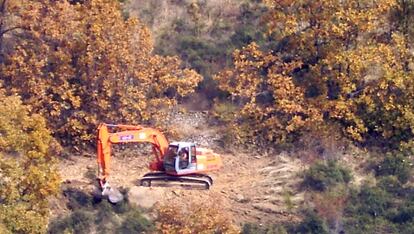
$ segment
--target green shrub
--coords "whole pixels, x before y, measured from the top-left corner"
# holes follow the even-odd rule
[[[349,201],[347,206],[346,211],[349,215],[369,215],[373,217],[383,216],[387,210],[391,207],[391,198],[389,194],[383,189],[379,187],[372,187],[367,185],[363,185],[358,193],[355,191],[351,192],[351,197]]]
[[[378,166],[376,170],[377,177],[378,176],[384,176],[393,175],[397,177],[399,181],[403,184],[407,182],[410,176],[410,172],[411,168],[409,161],[409,160],[400,153],[394,153],[396,154],[388,153],[387,154],[384,160]]]
[[[414,203],[410,202],[406,202],[408,203],[405,203],[399,208],[395,214],[389,217],[392,222],[396,223],[401,224],[414,221]]]
[[[309,233],[322,234],[329,233],[329,230],[324,220],[318,216],[315,212],[311,211],[306,211],[304,220],[300,224],[297,228],[296,233]]]
[[[245,225],[244,223],[241,233],[244,234],[287,234],[287,232],[285,228],[283,226],[279,225],[272,225],[264,226],[253,223],[246,223]]]
[[[98,211],[99,212],[107,213],[109,212],[119,214],[121,215],[130,211],[134,208],[129,201],[128,196],[128,190],[123,188],[118,189],[122,194],[124,198],[122,202],[119,202],[115,204],[111,203],[106,199],[99,199],[101,200],[95,202],[94,205],[94,209]]]
[[[379,216],[384,214],[390,206],[390,197],[388,193],[382,189],[377,187],[373,187],[363,186],[358,196],[358,200],[359,200],[361,205],[359,209],[360,212],[363,213],[371,214],[373,216]]]
[[[305,173],[303,184],[305,187],[310,188],[314,190],[320,191],[324,191],[328,188],[335,185],[340,184],[346,184],[350,182],[352,178],[351,172],[347,169],[338,164],[336,161],[330,160],[326,163],[322,161],[317,162],[310,167]]]
[[[401,196],[397,197],[393,194],[397,189],[399,194],[404,192],[397,186],[401,185],[395,176],[389,176],[381,179],[378,186],[376,187],[365,185],[361,187],[360,191],[352,190],[351,195],[344,213],[344,226],[346,233],[413,233],[414,227],[414,200],[411,198],[406,200],[406,196]],[[393,193],[388,193],[387,190],[389,190]]]
[[[215,101],[213,107],[213,113],[214,117],[218,119],[220,121],[227,123],[232,121],[235,117],[236,112],[238,108],[237,107],[237,106],[229,102],[223,101]]]
[[[263,32],[258,30],[257,26],[251,25],[244,25],[236,29],[235,33],[231,36],[230,40],[231,44],[234,48],[241,48],[253,42],[253,41],[259,44],[263,44],[264,43]]]
[[[402,224],[399,227],[399,233],[402,234],[410,234],[414,233],[414,223],[412,220],[411,222]]]
[[[398,231],[397,226],[382,217],[374,217],[367,215],[356,215],[345,219],[343,226],[345,233],[353,234],[378,233],[397,233]]]
[[[98,224],[105,223],[110,222],[110,221],[115,214],[113,211],[113,204],[110,203],[106,200],[102,200],[100,203],[96,204],[95,205],[95,209],[97,212],[95,216],[95,224],[100,225]]]
[[[154,230],[154,226],[149,220],[144,217],[138,209],[134,209],[136,210],[133,210],[129,213],[128,214],[121,226],[117,231],[117,233],[125,233],[127,234],[132,233],[136,233],[149,232],[153,230]]]
[[[63,233],[67,232],[72,233],[88,233],[95,228],[97,229],[98,233],[136,233],[149,232],[153,230],[153,225],[149,220],[144,217],[139,209],[129,203],[127,195],[124,201],[116,204],[111,203],[105,199],[99,200],[92,204],[91,202],[83,203],[85,206],[81,207],[78,201],[84,201],[89,199],[85,199],[85,195],[76,190],[70,190],[73,198],[67,206],[75,207],[75,210],[68,216],[61,219],[57,219],[50,223],[48,233]],[[127,190],[121,190],[121,192],[125,194]]]
[[[90,233],[91,227],[92,222],[93,224],[93,214],[89,212],[86,211],[76,210],[70,216],[60,220],[56,220],[53,222],[51,224],[48,232],[54,234],[54,233],[58,234],[66,232],[76,233],[77,234]]]
[[[248,224],[244,224],[242,230],[242,234],[256,234],[266,233],[266,231],[262,226],[261,228],[258,224],[250,223],[246,223]]]
[[[379,178],[378,185],[378,186],[383,189],[387,192],[399,196],[404,195],[404,190],[401,183],[396,176],[386,176]]]
[[[112,204],[113,211],[118,214],[123,214],[127,212],[132,209],[131,204],[128,202],[127,202],[123,201],[125,202],[115,203],[117,204]]]
[[[73,210],[82,209],[86,208],[91,206],[93,202],[93,197],[90,195],[82,191],[72,188],[70,188],[63,191],[64,196],[68,199],[67,205],[69,209]]]

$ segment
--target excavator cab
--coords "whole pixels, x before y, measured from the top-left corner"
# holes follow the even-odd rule
[[[164,158],[164,167],[167,174],[178,175],[190,174],[196,172],[197,168],[196,147],[194,143],[186,142],[174,142],[169,145],[168,149]]]

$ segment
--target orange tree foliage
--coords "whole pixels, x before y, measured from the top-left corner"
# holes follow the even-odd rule
[[[20,0],[20,4],[9,4],[10,12],[14,12],[13,21],[17,24],[24,25],[24,29],[19,29],[11,33],[13,47],[4,53],[5,58],[1,68],[1,77],[8,92],[20,94],[24,102],[46,117],[48,125],[56,137],[66,144],[72,143],[76,144],[90,142],[94,137],[94,129],[100,121],[115,123],[125,123],[136,124],[160,118],[164,110],[174,105],[178,98],[192,92],[201,78],[198,74],[191,70],[180,68],[180,61],[175,57],[160,57],[152,54],[152,43],[149,31],[136,19],[123,20],[118,1],[108,0],[88,0],[72,5],[66,0]]]
[[[218,203],[211,205],[190,203],[187,208],[177,205],[171,204],[158,206],[157,209],[156,227],[160,233],[167,234],[179,233],[180,234],[203,233],[226,233],[231,234],[240,233],[237,227],[232,223],[231,216],[223,210],[223,208]]]
[[[19,96],[4,96],[4,90],[0,89],[0,198],[0,232],[21,233],[45,233],[48,222],[49,211],[47,198],[54,195],[58,192],[59,182],[57,171],[54,165],[54,161],[49,152],[49,146],[52,142],[52,137],[46,127],[46,122],[44,118],[39,115],[33,114],[29,114],[27,106],[23,106]]]
[[[302,88],[294,84],[292,75],[293,69],[301,65],[299,61],[283,61],[278,55],[262,52],[257,45],[253,43],[242,50],[236,50],[234,53],[234,68],[220,73],[215,77],[221,89],[227,91],[243,105],[239,112],[238,111],[236,120],[233,124],[237,134],[242,141],[247,138],[254,142],[263,136],[264,140],[282,142],[290,141],[293,136],[308,125],[319,121],[321,116],[317,109],[307,103],[305,99],[304,92]]]
[[[259,118],[268,112],[266,108],[256,108],[257,105],[251,105],[251,100],[258,99],[260,93],[267,90],[272,104],[283,110],[290,110],[280,104],[276,104],[278,99],[276,89],[269,85],[261,85],[272,76],[289,76],[286,82],[299,93],[293,96],[304,101],[292,100],[303,108],[316,109],[315,113],[322,113],[326,121],[336,121],[342,125],[344,133],[354,140],[364,142],[374,139],[376,143],[388,143],[396,147],[409,144],[414,134],[414,90],[413,57],[405,37],[390,20],[390,15],[400,9],[399,1],[394,0],[368,1],[349,0],[345,1],[328,0],[320,1],[266,0],[269,10],[265,18],[268,28],[268,32],[276,42],[269,56],[255,61],[257,67],[269,63],[269,57],[275,57],[282,62],[272,63],[272,74],[268,74],[268,69],[257,74],[258,69],[251,68],[240,70],[239,52],[237,51],[233,69],[216,77],[222,88],[234,96],[244,93],[243,112],[248,108],[251,112],[250,118]],[[221,85],[247,81],[247,86]],[[251,46],[244,49],[248,54]],[[283,91],[294,90],[283,87]],[[290,122],[281,126],[287,128]],[[279,111],[275,118],[282,116]],[[285,98],[292,97],[285,94]],[[287,63],[295,66],[286,66]]]

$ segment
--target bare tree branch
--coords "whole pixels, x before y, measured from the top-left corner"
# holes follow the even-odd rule
[[[13,30],[20,29],[27,30],[27,28],[20,26],[14,26],[16,27],[12,27],[4,30],[0,32],[0,37],[1,37],[5,36],[3,35]]]

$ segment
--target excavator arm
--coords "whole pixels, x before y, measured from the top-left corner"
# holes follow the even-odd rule
[[[111,148],[111,144],[130,143],[135,143],[144,142],[151,143],[153,147],[153,151],[155,155],[155,159],[151,163],[149,167],[153,171],[163,171],[163,157],[168,149],[169,142],[161,132],[155,129],[141,126],[127,125],[100,124],[98,128],[97,151],[97,158],[99,170],[98,173],[101,186],[105,184],[110,172]],[[111,133],[108,128],[114,128],[120,131],[118,131]]]

